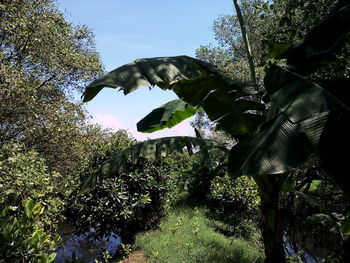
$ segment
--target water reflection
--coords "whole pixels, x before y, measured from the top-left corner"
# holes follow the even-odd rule
[[[90,234],[94,232],[94,229],[90,229],[90,232],[83,234],[75,235],[72,228],[68,225],[61,225],[59,233],[62,239],[62,243],[60,247],[55,251],[57,255],[53,263],[64,263],[66,259],[70,260],[73,252],[75,252],[76,256],[83,262],[90,263],[94,263],[95,259],[100,260],[102,259],[102,253],[106,251],[111,255],[115,254],[120,244],[120,238],[113,233],[99,240],[92,238]]]
[[[287,256],[292,257],[298,255],[303,262],[308,263],[315,263],[324,262],[325,258],[333,253],[340,253],[341,245],[341,240],[339,236],[333,233],[331,233],[325,228],[321,226],[317,226],[313,225],[312,227],[306,224],[298,224],[300,225],[295,225],[291,228],[287,229],[284,233],[284,237],[285,251]]]

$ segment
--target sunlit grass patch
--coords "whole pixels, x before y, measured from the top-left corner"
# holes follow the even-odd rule
[[[203,263],[208,262],[215,262],[219,263],[230,262],[245,263],[262,262],[262,252],[257,248],[252,246],[246,241],[239,239],[228,238],[223,235],[216,232],[209,226],[209,221],[205,215],[205,210],[201,208],[197,208],[193,209],[188,207],[183,206],[175,209],[170,214],[167,219],[162,222],[159,230],[149,232],[138,235],[136,239],[136,247],[145,251],[147,256],[151,262],[177,263],[188,262],[199,262]]]

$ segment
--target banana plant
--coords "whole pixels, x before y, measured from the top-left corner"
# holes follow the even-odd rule
[[[232,147],[228,159],[228,171],[234,177],[245,175],[252,176],[257,184],[261,196],[262,218],[262,232],[265,248],[266,262],[285,262],[282,233],[282,220],[278,208],[278,198],[287,173],[302,164],[312,155],[318,155],[331,180],[343,189],[345,195],[350,196],[349,177],[345,175],[347,164],[345,154],[350,147],[350,100],[349,79],[312,79],[311,76],[321,67],[337,60],[336,54],[349,41],[350,23],[350,4],[342,3],[332,13],[306,35],[304,41],[296,45],[289,44],[283,45],[279,44],[271,45],[276,49],[270,51],[270,57],[287,59],[285,67],[270,65],[264,80],[266,93],[265,98],[272,102],[273,107],[269,107],[251,98],[257,95],[250,83],[244,83],[225,77],[211,64],[186,56],[149,58],[137,60],[116,69],[94,81],[85,89],[84,102],[90,101],[105,87],[120,89],[126,94],[144,86],[157,86],[163,90],[168,89],[173,91],[180,99],[161,106],[139,122],[138,130],[149,132],[171,126],[194,114],[200,108],[204,110],[210,119],[216,123],[216,129],[223,131],[237,139],[238,143]],[[125,162],[125,158],[147,158],[147,155],[133,155],[134,150],[130,149],[129,154],[118,153],[96,170],[85,187],[95,182],[99,175],[107,176],[116,174]],[[153,158],[161,155],[157,145],[147,150]],[[165,138],[158,141],[162,145],[171,145],[171,139]],[[135,149],[141,149],[148,144],[153,145],[151,141],[139,143]],[[270,113],[264,115],[266,108]]]

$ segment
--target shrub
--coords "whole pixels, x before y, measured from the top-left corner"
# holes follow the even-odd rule
[[[149,162],[142,162],[138,164],[128,164],[128,172],[120,174],[118,177],[105,179],[101,184],[78,196],[72,201],[69,207],[69,216],[75,224],[78,232],[87,232],[93,227],[96,238],[108,235],[112,232],[117,233],[121,236],[124,243],[129,241],[136,232],[152,228],[155,224],[164,213],[163,206],[165,204],[167,191],[169,187],[167,181],[169,177],[167,174],[171,167],[160,161],[151,163]]]
[[[104,178],[101,184],[95,186],[85,193],[76,195],[72,195],[66,214],[78,233],[84,233],[94,229],[93,235],[98,238],[113,232],[121,236],[124,244],[130,242],[136,233],[154,227],[161,217],[165,215],[170,206],[179,196],[184,187],[185,181],[183,180],[182,171],[188,168],[189,163],[187,155],[173,155],[172,158],[160,160],[154,162],[144,161],[140,161],[136,164],[130,163],[127,164],[127,171],[111,178]],[[113,133],[106,133],[106,138],[99,139],[92,150],[92,157],[81,175],[83,181],[97,167],[114,153],[127,147],[135,143],[136,140],[129,135],[124,129]]]
[[[216,177],[212,180],[210,187],[210,191],[207,202],[210,208],[210,211],[213,218],[222,222],[229,226],[224,227],[224,228],[217,225],[223,232],[230,235],[239,236],[250,239],[257,226],[256,222],[259,222],[259,198],[257,188],[253,180],[247,177],[242,177],[232,180],[229,176],[225,175],[226,176]]]
[[[62,218],[62,212],[64,208],[64,203],[63,198],[67,191],[70,191],[73,183],[68,179],[55,172],[48,172],[44,159],[39,156],[36,152],[30,151],[26,152],[23,146],[15,145],[4,145],[0,150],[0,209],[10,206],[15,207],[19,207],[23,200],[30,198],[35,203],[41,203],[45,211],[41,216],[41,223],[46,230],[54,230],[58,221]]]
[[[54,248],[55,248],[56,244],[59,239],[59,235],[53,238],[42,229],[40,219],[45,210],[41,202],[34,204],[33,200],[29,199],[23,202],[23,207],[18,207],[10,206],[0,211],[0,244],[1,248],[0,253],[0,262],[15,262],[13,263],[22,262],[31,262],[48,263],[52,262],[57,254],[48,252]],[[13,215],[15,211],[17,215]]]

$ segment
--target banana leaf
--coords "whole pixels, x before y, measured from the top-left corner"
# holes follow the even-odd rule
[[[213,148],[223,148],[220,144],[212,140],[207,140],[193,137],[181,136],[177,136],[173,137],[165,137],[141,142],[123,150],[115,152],[110,158],[105,161],[89,175],[87,179],[80,185],[80,192],[84,191],[102,181],[102,179],[107,177],[116,176],[120,173],[126,171],[127,167],[127,162],[130,161],[136,163],[141,159],[154,160],[165,157],[172,153],[183,153],[184,148],[186,147],[189,154],[191,154],[198,148],[206,153]]]
[[[193,107],[187,103],[179,99],[175,99],[155,109],[141,120],[137,124],[137,130],[140,132],[149,133],[160,130],[166,128],[170,128],[176,125],[186,119],[194,115],[199,110]]]
[[[128,94],[140,87],[147,86],[157,86],[163,89],[169,89],[174,91],[179,98],[190,105],[195,108],[203,108],[210,120],[217,122],[221,129],[228,132],[233,136],[248,134],[252,134],[258,125],[255,124],[259,118],[261,124],[262,118],[258,117],[252,120],[250,116],[265,109],[264,105],[260,103],[251,101],[250,97],[253,93],[245,87],[249,84],[236,81],[225,77],[211,64],[186,56],[178,56],[176,57],[163,57],[140,59],[122,66],[110,72],[98,79],[94,81],[87,87],[83,96],[85,102],[90,100],[96,96],[104,87],[108,87],[123,90],[124,94]],[[149,126],[157,127],[162,125],[162,119],[158,117],[158,123],[154,122]],[[228,115],[233,116],[234,122],[228,122],[223,117]],[[152,114],[159,115],[159,110]],[[147,118],[154,120],[152,115]]]

